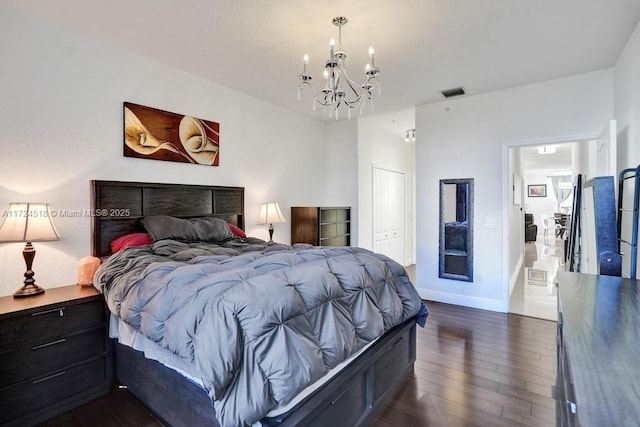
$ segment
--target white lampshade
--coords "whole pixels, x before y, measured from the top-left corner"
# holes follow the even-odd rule
[[[285,218],[281,211],[277,202],[271,202],[267,203],[263,203],[261,206],[260,212],[258,220],[258,224],[263,224],[282,223],[286,222]]]
[[[0,242],[23,242],[52,241],[59,240],[60,237],[51,220],[51,215],[48,203],[11,203],[8,211],[3,212],[4,219],[0,228]]]

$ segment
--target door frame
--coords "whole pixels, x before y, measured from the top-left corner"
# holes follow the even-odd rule
[[[535,139],[521,140],[503,141],[502,146],[502,219],[502,261],[503,265],[502,280],[502,311],[507,313],[510,312],[510,282],[509,259],[509,227],[512,220],[510,216],[509,201],[509,193],[511,190],[509,183],[510,164],[509,149],[528,146],[557,144],[588,140],[597,140],[601,132],[588,133]]]

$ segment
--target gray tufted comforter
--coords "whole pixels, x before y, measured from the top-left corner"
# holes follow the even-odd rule
[[[307,245],[284,246],[250,238],[246,240],[231,240],[220,244],[190,243],[162,240],[150,246],[126,249],[114,255],[102,264],[95,276],[95,284],[104,294],[110,310],[149,338],[192,364],[213,400],[217,416],[223,426],[251,425],[275,407],[286,402],[333,367],[394,326],[420,313],[419,324],[426,319],[426,308],[409,280],[403,267],[385,256],[355,247],[314,247]]]

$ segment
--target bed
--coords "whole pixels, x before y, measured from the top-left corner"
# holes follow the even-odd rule
[[[165,361],[154,360],[130,346],[114,342],[116,381],[126,386],[157,416],[169,425],[246,425],[281,426],[308,425],[362,426],[369,424],[413,368],[415,357],[415,329],[417,320],[424,322],[427,314],[425,304],[412,294],[415,290],[402,287],[408,280],[402,267],[386,259],[359,248],[319,248],[307,246],[284,248],[248,237],[240,242],[229,240],[221,255],[217,252],[208,253],[209,247],[194,243],[183,250],[199,255],[187,267],[181,264],[175,268],[195,269],[194,264],[213,262],[214,266],[205,263],[203,269],[224,269],[228,264],[242,261],[243,269],[226,277],[242,276],[241,281],[245,287],[260,280],[272,287],[262,295],[268,301],[272,292],[292,288],[276,284],[284,276],[312,264],[312,270],[349,262],[362,263],[369,259],[381,268],[398,289],[398,297],[402,304],[401,313],[380,302],[379,312],[384,324],[378,337],[364,344],[358,329],[377,324],[374,319],[356,322],[356,314],[352,314],[357,337],[344,340],[356,344],[345,360],[332,360],[320,373],[294,375],[281,369],[276,359],[264,385],[268,407],[256,422],[239,421],[225,412],[227,407],[246,405],[237,397],[256,393],[255,379],[237,380],[246,374],[234,374],[235,397],[229,397],[228,390],[218,393],[218,372],[211,373],[212,381],[205,373],[201,383]],[[119,237],[144,231],[141,224],[146,218],[164,216],[191,221],[217,219],[244,230],[244,187],[234,187],[107,181],[92,181],[93,239],[93,255],[106,259],[111,253],[110,242]],[[112,269],[127,271],[129,252],[136,252],[134,260],[149,259],[134,289],[143,289],[151,268],[169,268],[156,262],[157,253],[168,250],[174,258],[182,256],[180,244],[168,239],[140,248],[131,248],[109,257]],[[219,326],[218,313],[237,306],[237,301],[229,302],[231,291],[209,290],[224,288],[217,284],[205,292],[223,292],[210,299],[216,303],[202,302],[207,308],[200,317],[215,318],[211,323]],[[274,371],[284,382],[290,374],[292,385],[299,376],[309,380],[311,384],[302,384],[294,397],[275,402],[278,388],[271,375]],[[132,305],[115,299],[112,295],[132,293],[126,286],[117,292],[111,290],[111,283],[126,283],[122,278],[100,272],[106,296],[112,307]],[[243,356],[241,369],[248,369],[247,377],[264,368],[264,361],[270,357],[256,351],[255,356]],[[217,337],[224,331],[229,336],[239,336],[244,345],[257,341],[248,339],[246,328],[234,333],[236,326],[248,320],[235,320],[223,328],[214,328],[213,335]],[[288,334],[282,342],[292,346],[281,357],[312,358],[293,343],[299,336]],[[264,270],[279,270],[268,276],[245,270],[244,265],[262,264]],[[128,313],[147,313],[136,306],[135,310],[112,309],[124,319]],[[230,246],[243,252],[231,261],[225,255]],[[194,331],[185,334],[191,341],[184,352],[194,351]],[[159,323],[163,333],[168,330],[171,320]],[[294,323],[287,323],[287,329],[276,325],[273,330],[289,330]],[[373,296],[363,290],[360,294],[368,301]],[[164,299],[173,301],[180,297],[180,293]],[[395,324],[387,324],[393,318],[403,319]],[[327,352],[323,346],[321,355],[326,362]],[[217,346],[215,351],[228,352],[223,346]],[[310,281],[326,274],[319,271]],[[297,361],[288,361],[297,369]],[[226,386],[232,380],[220,380]],[[212,403],[212,396],[222,398]],[[265,406],[259,402],[248,406]],[[166,339],[167,347],[175,346]],[[203,357],[199,355],[192,358],[198,361]],[[206,301],[199,297],[191,300]],[[251,370],[252,362],[258,366]]]

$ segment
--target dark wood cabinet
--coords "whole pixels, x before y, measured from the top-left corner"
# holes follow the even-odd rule
[[[291,207],[291,243],[307,243],[317,246],[350,246],[351,220],[350,207]]]
[[[640,392],[638,386],[640,382],[640,371],[637,364],[640,359],[640,308],[637,281],[613,276],[560,272],[558,276],[557,380],[552,392],[556,402],[557,426],[619,426],[638,425],[640,418]]]
[[[74,285],[48,289],[44,294],[28,298],[16,299],[11,296],[0,297],[0,425],[23,426],[33,425],[108,393],[111,389],[113,374],[111,343],[107,334],[108,315],[103,297],[95,288]]]

